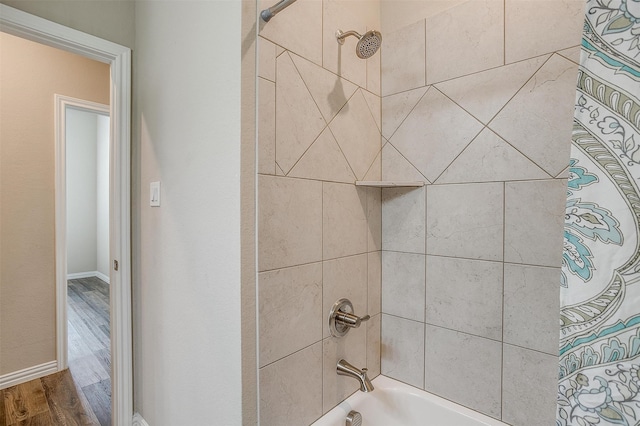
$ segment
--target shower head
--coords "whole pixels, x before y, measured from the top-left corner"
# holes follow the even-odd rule
[[[356,46],[356,53],[359,58],[366,59],[374,55],[380,47],[382,42],[382,36],[380,32],[372,30],[365,33],[366,34],[361,35],[355,31],[348,31],[344,32],[340,30],[336,30],[336,37],[339,44],[344,44],[344,39],[348,36],[354,36],[359,39]]]

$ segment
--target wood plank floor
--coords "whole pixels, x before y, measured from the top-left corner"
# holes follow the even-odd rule
[[[94,425],[109,426],[111,422],[111,400],[109,320],[109,286],[97,278],[85,278],[68,281],[68,299],[69,369],[58,373],[5,389],[0,391],[0,426],[28,425],[35,426],[57,426]]]

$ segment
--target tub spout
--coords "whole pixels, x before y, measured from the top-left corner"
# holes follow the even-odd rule
[[[374,390],[374,387],[368,377],[366,368],[361,369],[361,370],[355,367],[343,359],[340,359],[337,364],[337,374],[339,375],[352,377],[357,379],[360,383],[360,391],[365,392],[370,392]]]

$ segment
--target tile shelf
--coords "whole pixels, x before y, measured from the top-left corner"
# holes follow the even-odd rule
[[[354,185],[359,186],[376,187],[383,188],[406,187],[423,187],[426,183],[422,181],[356,181]]]

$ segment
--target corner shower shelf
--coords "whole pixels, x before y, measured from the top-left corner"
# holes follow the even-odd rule
[[[376,187],[383,188],[406,187],[421,187],[425,185],[425,182],[419,181],[356,181],[354,185],[359,186]]]

